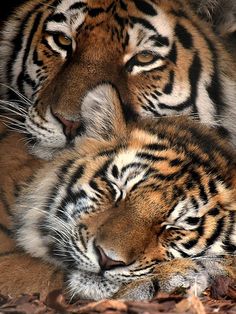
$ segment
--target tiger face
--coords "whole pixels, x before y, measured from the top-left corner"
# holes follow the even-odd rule
[[[13,111],[26,122],[19,122],[18,127],[28,132],[33,142],[33,152],[41,157],[49,158],[54,151],[63,148],[74,141],[75,137],[83,133],[84,127],[81,122],[81,104],[88,91],[103,82],[112,83],[119,92],[127,117],[132,118],[135,114],[156,117],[170,115],[190,114],[195,116],[205,123],[224,127],[235,143],[235,120],[235,72],[233,63],[208,25],[195,15],[186,1],[170,0],[141,1],[111,0],[100,1],[88,0],[78,0],[45,1],[33,0],[21,7],[9,20],[2,31],[2,38],[0,50],[1,64],[0,76],[2,92],[13,102],[5,104],[6,110]],[[15,96],[7,86],[20,93],[22,98],[20,102],[14,103]]]
[[[229,144],[223,140],[212,130],[185,117],[164,117],[157,120],[149,119],[127,125],[124,120],[119,96],[111,85],[105,84],[96,88],[86,95],[80,111],[86,126],[85,133],[87,137],[76,142],[75,148],[65,150],[56,158],[45,166],[33,179],[28,187],[23,190],[15,208],[15,231],[18,244],[33,256],[41,258],[62,268],[66,273],[66,286],[72,296],[96,299],[115,297],[140,298],[151,298],[157,286],[162,290],[170,291],[180,286],[188,287],[196,283],[200,292],[207,287],[215,276],[222,274],[235,275],[224,255],[234,255],[236,248],[235,186],[236,182],[235,161],[235,153]]]

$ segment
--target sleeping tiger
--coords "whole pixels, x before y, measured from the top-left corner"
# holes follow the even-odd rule
[[[76,139],[74,148],[64,149],[50,161],[45,161],[30,168],[33,174],[25,187],[21,187],[16,204],[11,209],[13,224],[12,231],[19,246],[37,261],[38,268],[36,282],[47,281],[60,286],[62,279],[57,272],[57,282],[52,281],[52,269],[46,273],[41,271],[39,259],[47,263],[43,267],[49,268],[50,263],[64,272],[65,291],[72,297],[95,299],[108,298],[151,299],[157,290],[172,291],[179,287],[192,288],[200,294],[217,276],[226,275],[235,278],[236,226],[236,157],[234,149],[215,130],[184,116],[153,119],[147,118],[127,123],[124,117],[121,99],[115,88],[108,84],[102,84],[91,90],[84,98],[81,107],[81,120],[85,126],[84,137]],[[18,281],[25,281],[33,275],[29,272],[20,279],[16,272],[10,284],[14,285],[15,275]],[[11,257],[14,266],[17,262],[13,254],[0,259],[8,258],[8,266]],[[6,274],[4,267],[1,271],[1,282]]]
[[[101,82],[109,82],[118,89],[127,117],[132,118],[135,114],[155,117],[173,115],[189,114],[210,125],[218,125],[231,139],[236,145],[236,112],[235,108],[236,90],[236,72],[234,63],[208,24],[195,14],[192,8],[195,0],[131,0],[29,0],[19,7],[6,23],[1,32],[0,59],[0,71],[1,95],[12,102],[5,105],[5,110],[18,114],[19,122],[17,127],[22,128],[22,119],[26,121],[26,128],[32,143],[32,152],[41,158],[50,159],[55,152],[71,144],[83,131],[80,114],[81,104],[87,92]],[[24,98],[15,103],[16,97],[14,92],[20,93]],[[20,105],[24,109],[28,106],[27,112],[20,110]]]

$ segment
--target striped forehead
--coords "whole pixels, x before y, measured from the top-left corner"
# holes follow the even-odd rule
[[[46,30],[49,31],[64,31],[66,34],[69,31],[74,32],[83,24],[87,15],[91,16],[96,21],[97,16],[108,24],[113,20],[121,27],[126,29],[129,34],[130,42],[129,44],[132,50],[132,46],[139,46],[146,49],[151,49],[155,46],[161,47],[164,51],[168,45],[169,47],[169,42],[173,36],[173,20],[168,19],[167,15],[161,7],[144,1],[116,1],[102,1],[72,0],[62,0],[56,7],[55,11],[53,13],[48,19]],[[93,23],[93,19],[89,19],[89,23]]]
[[[107,178],[114,186],[116,190],[122,192],[124,198],[126,193],[130,191],[134,185],[136,185],[141,182],[146,178],[148,169],[151,164],[149,165],[140,157],[142,153],[134,149],[130,149],[119,153],[115,157],[112,162],[109,166],[106,174]]]
[[[72,32],[77,30],[80,25],[84,22],[86,16],[87,8],[86,1],[70,0],[63,0],[57,5],[56,9],[53,14],[49,17],[46,29],[48,31],[53,31],[57,32],[59,30],[68,33],[68,31]]]

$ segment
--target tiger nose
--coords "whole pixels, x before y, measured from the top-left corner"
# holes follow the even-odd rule
[[[101,270],[106,271],[104,270],[109,270],[113,268],[121,266],[125,266],[126,264],[122,261],[118,261],[114,260],[107,256],[103,249],[99,246],[96,246],[95,248],[98,256],[98,260]]]
[[[80,125],[80,123],[79,121],[75,121],[67,119],[60,114],[58,113],[53,112],[53,114],[62,125],[63,127],[63,131],[65,135],[68,139],[73,139],[76,135],[78,129]]]

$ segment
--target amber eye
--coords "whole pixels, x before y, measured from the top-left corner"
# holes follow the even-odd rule
[[[60,47],[63,49],[68,51],[68,52],[72,50],[72,39],[64,34],[59,32],[57,33],[50,33],[50,34],[53,38],[55,43]]]
[[[144,64],[150,63],[150,62],[154,61],[155,57],[155,55],[150,52],[140,52],[142,53],[138,53],[135,57],[137,62]]]
[[[58,44],[60,44],[62,46],[67,46],[65,47],[71,46],[72,42],[71,38],[68,37],[62,34],[58,34],[57,36],[57,40]]]

